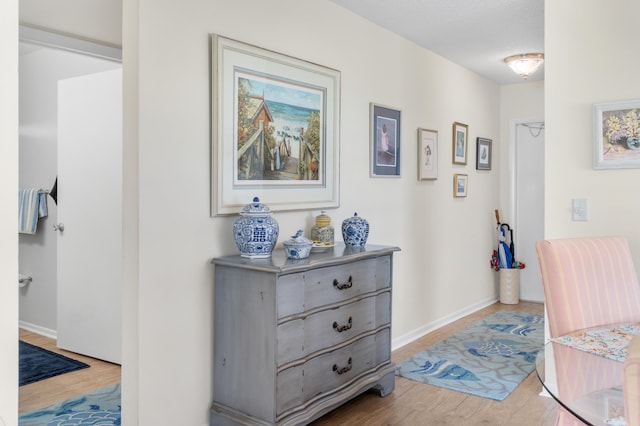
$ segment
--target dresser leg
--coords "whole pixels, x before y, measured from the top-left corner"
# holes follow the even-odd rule
[[[395,372],[391,372],[383,376],[378,383],[371,388],[377,391],[382,398],[392,393],[395,387]]]

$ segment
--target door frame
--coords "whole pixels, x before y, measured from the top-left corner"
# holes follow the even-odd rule
[[[511,226],[514,230],[514,238],[516,241],[520,241],[518,234],[521,228],[517,212],[517,193],[516,189],[517,179],[517,171],[516,167],[517,161],[517,130],[519,125],[535,123],[542,123],[544,126],[544,117],[532,117],[524,119],[523,118],[510,120],[509,127],[509,203]],[[543,220],[543,227],[544,225],[544,207],[542,208]],[[536,265],[529,264],[529,267],[536,267]],[[518,251],[516,246],[516,248],[516,254]]]
[[[122,63],[122,49],[115,48],[63,35],[24,26],[19,26],[19,41],[26,42],[48,47],[69,51],[99,58],[116,62]]]
[[[112,47],[72,37],[43,30],[27,27],[20,25],[18,28],[18,42],[24,42],[49,48],[67,51],[91,57],[99,58],[121,64],[121,68],[123,71],[122,60],[122,49]],[[122,322],[123,316],[124,306],[123,305],[120,315]],[[125,340],[122,334],[120,336],[121,343]],[[124,229],[123,231],[123,240],[124,238]],[[40,330],[31,330],[37,332]],[[124,141],[122,141],[123,146],[124,148]]]

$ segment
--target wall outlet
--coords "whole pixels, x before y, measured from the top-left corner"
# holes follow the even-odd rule
[[[572,199],[572,221],[589,221],[588,214],[588,199]]]

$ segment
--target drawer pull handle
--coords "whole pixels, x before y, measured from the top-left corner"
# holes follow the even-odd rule
[[[341,332],[346,331],[352,328],[352,317],[350,316],[348,320],[348,323],[343,325],[339,325],[335,320],[333,324],[333,329],[337,331],[337,332]]]
[[[343,374],[351,370],[352,366],[352,360],[351,356],[348,360],[347,366],[343,367],[338,367],[335,363],[333,366],[332,370],[338,374],[339,375]]]
[[[334,279],[333,284],[333,286],[340,290],[351,288],[353,284],[352,276],[349,276],[348,281],[345,283],[341,283],[336,279]]]

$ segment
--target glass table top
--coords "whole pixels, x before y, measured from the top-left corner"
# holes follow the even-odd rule
[[[544,350],[538,353],[536,361],[536,372],[546,391],[561,405],[568,411],[579,419],[589,425],[616,425],[624,416],[624,407],[622,385],[622,372],[624,363],[556,342],[550,341],[544,346]]]

